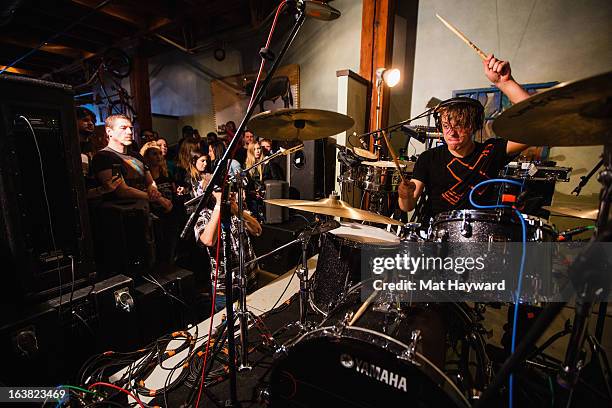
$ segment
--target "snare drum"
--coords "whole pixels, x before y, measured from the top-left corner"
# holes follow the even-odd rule
[[[355,284],[361,281],[361,253],[364,249],[368,249],[395,254],[399,247],[399,238],[393,234],[382,229],[362,224],[342,222],[340,227],[323,235],[321,248],[312,286],[311,299],[311,304],[314,309],[324,315],[331,310],[346,291]]]
[[[317,329],[305,334],[285,347],[285,351],[276,362],[271,377],[270,401],[272,407],[312,407],[316,406],[349,407],[413,406],[418,407],[470,407],[470,397],[485,389],[490,379],[490,364],[484,348],[485,343],[472,310],[462,303],[418,304],[400,309],[375,303],[351,327],[346,324],[362,304],[360,293],[361,286],[357,286],[348,293]]]

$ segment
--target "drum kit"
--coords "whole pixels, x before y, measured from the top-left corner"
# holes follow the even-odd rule
[[[362,301],[361,291],[366,283],[361,275],[363,253],[372,249],[379,253],[395,254],[402,242],[518,242],[522,241],[521,226],[511,209],[459,210],[441,213],[425,229],[415,223],[404,223],[381,214],[352,206],[334,193],[318,201],[282,199],[264,200],[270,204],[315,214],[321,221],[297,237],[303,250],[302,263],[295,268],[300,281],[298,335],[276,349],[277,360],[272,372],[269,397],[273,406],[354,406],[363,407],[404,404],[408,401],[419,401],[418,406],[482,406],[497,394],[508,376],[517,365],[525,362],[533,344],[522,344],[494,376],[492,363],[486,352],[482,305],[459,302],[399,303],[395,298],[382,296]],[[596,220],[596,232],[592,241],[609,239],[608,222],[609,205],[612,198],[612,104],[612,72],[581,81],[561,84],[513,106],[495,120],[493,127],[497,135],[530,145],[573,146],[604,144],[604,169],[598,177],[603,186],[599,208],[545,206],[554,214]],[[347,116],[332,112],[310,109],[283,109],[256,115],[247,124],[258,136],[285,141],[314,140],[334,135],[353,127],[354,121]],[[358,164],[348,168],[338,180],[344,185],[355,186],[374,194],[387,195],[396,192],[401,180],[412,173],[414,161],[381,161],[373,152],[357,147],[342,149]],[[565,361],[558,366],[559,382],[571,390],[584,364],[582,350],[586,337],[586,324],[593,305],[584,299],[577,311]],[[571,169],[552,166],[548,163],[517,163],[507,167],[504,176],[515,180],[568,181]],[[527,242],[555,242],[560,235],[547,220],[524,214]],[[313,236],[318,236],[320,247],[315,274],[310,278],[307,264],[307,246]],[[544,322],[525,336],[524,343],[535,342],[562,306],[557,305]],[[391,225],[401,226],[401,233],[394,234],[384,228]],[[586,283],[572,276],[577,293]],[[600,341],[604,323],[600,320],[596,333]]]

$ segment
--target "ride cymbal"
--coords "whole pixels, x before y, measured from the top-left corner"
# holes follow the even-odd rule
[[[612,142],[612,135],[610,131],[612,124],[612,71],[581,80],[563,83],[535,95],[521,102],[514,105],[502,113],[493,123],[493,129],[495,134],[509,140],[534,146],[568,146],[599,145]]]
[[[257,136],[269,138],[273,140],[315,140],[338,134],[350,128],[354,125],[354,120],[348,116],[335,112],[316,109],[278,109],[280,110],[263,112],[252,117],[248,124],[248,128],[253,131]]]

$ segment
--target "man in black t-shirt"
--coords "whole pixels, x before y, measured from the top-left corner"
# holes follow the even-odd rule
[[[123,199],[141,199],[172,208],[171,202],[162,196],[155,186],[149,170],[144,164],[141,157],[137,154],[128,153],[128,147],[133,143],[132,123],[125,115],[112,115],[105,120],[105,129],[109,139],[108,146],[96,153],[92,161],[92,172],[99,183],[103,186],[111,185],[116,178],[113,172],[115,168],[122,181],[113,192],[114,198]]]
[[[478,101],[466,100],[462,98],[457,98],[442,103],[437,112],[444,137],[445,145],[434,148],[422,153],[416,162],[412,179],[399,185],[399,206],[404,212],[413,210],[419,197],[425,191],[429,198],[429,204],[425,211],[426,217],[432,217],[441,212],[456,209],[472,208],[468,198],[473,187],[482,181],[497,177],[500,171],[512,157],[528,147],[527,145],[501,139],[489,139],[482,143],[474,142],[472,135],[483,126],[483,110]],[[512,78],[509,62],[498,60],[491,54],[484,62],[484,69],[486,77],[503,92],[513,104],[529,98],[529,94]],[[476,193],[476,198],[480,204],[490,204],[496,197],[493,186],[485,186]]]

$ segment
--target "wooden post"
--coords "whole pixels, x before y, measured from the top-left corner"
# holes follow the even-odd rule
[[[376,106],[377,102],[376,85],[376,68],[391,68],[393,44],[394,18],[397,0],[363,0],[360,66],[360,75],[372,84],[369,99],[370,112],[369,125],[369,130],[376,130]],[[389,114],[389,88],[383,89],[380,114],[382,127],[387,126]]]
[[[136,112],[138,124],[138,129],[152,129],[151,103],[149,79],[148,64],[148,58],[138,52],[132,57],[132,67],[130,75],[130,84],[133,108]]]

